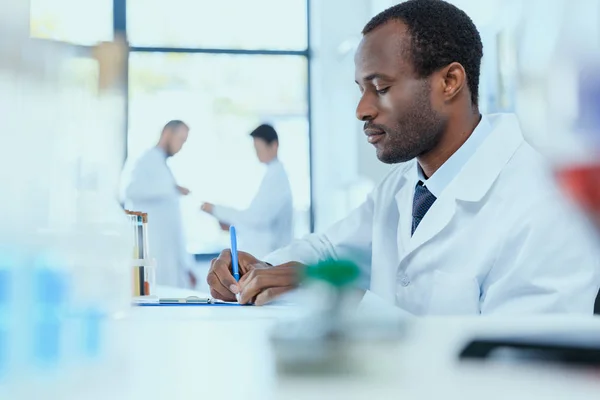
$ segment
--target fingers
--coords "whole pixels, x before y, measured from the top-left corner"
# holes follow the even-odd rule
[[[239,293],[239,287],[235,279],[232,274],[231,255],[230,250],[224,250],[215,261],[213,265],[213,270],[219,280],[223,286],[229,290],[234,294]]]
[[[211,296],[213,291],[215,292],[217,298],[228,301],[235,301],[235,294],[239,292],[239,287],[231,272],[231,254],[229,250],[224,250],[219,256],[218,258],[213,260],[207,277],[207,282],[211,289]]]
[[[291,266],[280,266],[267,269],[254,269],[241,280],[240,279],[241,292],[239,300],[240,304],[247,304],[257,297],[261,293],[267,289],[273,288],[296,287],[298,280],[298,268]],[[280,291],[271,291],[265,295],[264,299],[269,300]]]
[[[250,274],[251,271],[257,269],[266,269],[273,268],[262,262],[254,260],[257,262],[253,264],[249,262],[245,262],[241,263],[240,267],[243,272],[243,274],[240,279],[238,283],[239,287],[242,289],[248,280],[255,276],[255,275]],[[253,260],[248,260],[251,261]]]
[[[237,300],[236,297],[229,292],[225,294],[215,288],[210,287],[210,294],[212,298],[216,299],[230,302],[234,302]]]
[[[211,296],[214,298],[226,301],[235,301],[236,299],[235,295],[220,282],[217,276],[213,272],[209,272],[207,279],[207,282],[209,282]]]
[[[284,293],[294,289],[294,286],[288,286],[284,287],[279,287],[269,288],[261,292],[256,298],[254,304],[257,306],[261,306],[270,302]]]
[[[238,251],[238,256],[239,272],[242,277],[254,269],[258,268],[262,265],[267,265],[256,259],[253,255],[242,251]]]
[[[242,304],[248,303],[251,300],[265,288],[270,287],[270,285],[282,286],[290,286],[285,282],[295,282],[295,280],[289,278],[293,271],[294,267],[283,266],[273,273],[272,278],[266,279],[257,275],[252,272],[256,270],[265,270],[270,267],[259,261],[253,255],[243,252],[238,252],[238,261],[241,278],[239,283],[235,281],[232,272],[232,263],[230,250],[223,250],[217,259],[212,260],[210,269],[207,278],[207,282],[210,288],[211,296],[217,299],[228,301],[236,301],[236,294],[241,293],[241,288],[247,286],[248,282],[253,282],[248,291],[248,298],[240,296],[239,299]],[[259,281],[253,281],[257,278]]]

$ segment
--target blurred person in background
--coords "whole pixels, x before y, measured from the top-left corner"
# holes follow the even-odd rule
[[[157,260],[156,279],[156,284],[180,287],[196,287],[196,279],[190,268],[191,264],[190,257],[185,248],[184,236],[180,206],[180,196],[186,196],[191,192],[186,188],[178,185],[167,163],[168,158],[174,156],[180,151],[187,140],[190,128],[183,122],[179,120],[174,120],[167,123],[162,130],[159,141],[156,146],[150,149],[139,158],[135,164],[124,192],[126,209],[148,213],[148,222],[150,255]]]
[[[278,158],[279,141],[278,134],[272,126],[263,124],[251,132],[258,160],[268,167],[256,194],[248,208],[244,210],[238,210],[228,207],[206,203],[202,204],[201,210],[214,216],[219,222],[222,229],[227,230],[231,224],[235,226],[239,236],[239,248],[262,257],[277,249],[287,245],[291,242],[293,235],[293,202],[291,189],[286,171]]]
[[[517,117],[509,114],[481,115],[478,106],[478,87],[483,47],[479,33],[472,21],[462,10],[442,0],[409,0],[378,14],[363,28],[363,37],[355,56],[355,79],[361,94],[355,115],[363,122],[366,140],[373,145],[380,162],[398,164],[359,208],[324,233],[310,235],[261,259],[246,253],[239,253],[240,281],[236,283],[231,274],[231,253],[225,250],[212,264],[207,279],[213,297],[234,301],[237,294],[241,303],[263,304],[297,286],[304,266],[327,260],[352,260],[362,268],[362,289],[368,289],[386,301],[416,315],[450,314],[454,315],[564,313],[591,314],[600,282],[599,247],[583,217],[560,195],[547,162],[524,140]]]

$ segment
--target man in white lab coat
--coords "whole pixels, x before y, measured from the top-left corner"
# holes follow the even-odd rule
[[[325,233],[311,235],[258,261],[248,253],[239,255],[243,278],[237,284],[230,274],[231,254],[226,250],[213,263],[207,279],[214,297],[233,300],[238,293],[241,301],[262,304],[297,285],[301,266],[329,259],[352,259],[363,269],[363,286],[390,303],[416,315],[447,314],[591,313],[600,282],[600,270],[597,243],[579,214],[562,199],[542,158],[524,140],[516,117],[512,115],[481,116],[478,109],[478,86],[482,49],[479,33],[470,18],[458,8],[443,1],[411,0],[390,8],[373,18],[366,26],[355,57],[356,79],[361,95],[355,114],[364,124],[366,139],[375,147],[378,158],[385,163],[401,163],[381,183],[361,206]]]
[[[124,194],[127,209],[148,213],[148,228],[150,255],[157,261],[156,278],[157,284],[170,286],[185,287],[189,285],[195,287],[196,279],[190,268],[190,260],[185,248],[184,237],[180,208],[180,197],[188,195],[190,190],[178,185],[167,163],[168,158],[173,156],[179,152],[187,140],[190,128],[183,122],[176,119],[167,123],[162,131],[158,144],[150,149],[137,160],[127,183]]]
[[[289,244],[293,236],[293,199],[287,173],[278,158],[279,140],[275,129],[270,125],[262,124],[250,134],[253,139],[257,157],[267,168],[257,193],[248,208],[244,210],[237,210],[233,208],[205,203],[200,207],[203,211],[211,214],[221,222],[223,229],[234,224],[238,232],[239,248],[258,257],[263,257],[275,250]]]

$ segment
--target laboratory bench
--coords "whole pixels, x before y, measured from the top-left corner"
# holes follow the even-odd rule
[[[129,313],[110,326],[118,331],[124,347],[119,364],[123,372],[119,378],[123,393],[131,400],[170,399],[385,399],[389,398],[420,399],[504,400],[509,399],[590,399],[600,397],[600,370],[571,368],[534,364],[484,364],[473,361],[459,361],[458,354],[470,339],[478,335],[528,334],[548,330],[565,333],[575,330],[600,337],[600,318],[591,316],[489,317],[443,317],[407,318],[401,340],[382,342],[381,346],[355,354],[352,362],[360,364],[362,374],[289,375],[279,371],[270,337],[274,327],[302,313],[295,305],[276,305],[262,307],[244,306],[218,307],[133,307]],[[200,295],[196,292],[179,289],[159,288],[159,294],[166,297]]]

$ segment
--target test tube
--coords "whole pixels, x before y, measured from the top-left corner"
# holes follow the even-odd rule
[[[132,251],[133,249],[133,254],[132,258],[135,259],[139,258],[139,243],[138,220],[138,216],[136,212],[132,211],[126,210],[126,214],[127,214],[132,231],[133,241],[134,245]],[[141,296],[141,289],[144,281],[140,279],[140,266],[134,266],[132,271],[133,275],[133,296]]]
[[[150,295],[151,285],[153,281],[153,267],[146,264],[150,258],[148,240],[148,214],[140,212],[125,210],[128,216],[133,230],[134,248],[134,253],[133,258],[136,260],[142,260],[133,269],[134,286],[133,288],[134,296],[146,296]]]
[[[138,253],[137,258],[142,259],[144,259],[145,252],[144,239],[144,233],[142,217],[142,213],[137,213],[136,217],[137,225]]]
[[[138,258],[139,251],[138,248],[138,241],[137,234],[138,236],[137,227],[137,217],[136,213],[132,211],[126,210],[132,231],[132,237],[134,245],[133,249],[133,259]]]
[[[148,214],[146,213],[142,213],[142,218],[143,230],[142,228],[143,236],[143,241],[144,249],[143,258],[145,259],[149,259],[150,257],[149,245],[148,232]]]

